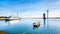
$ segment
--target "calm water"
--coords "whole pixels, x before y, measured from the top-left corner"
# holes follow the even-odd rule
[[[60,34],[60,19],[47,19],[46,18],[45,23],[43,19],[22,19],[18,21],[9,21],[11,22],[0,21],[0,31],[4,31],[8,34]],[[34,22],[38,22],[39,21],[41,25],[37,28],[34,28],[33,25]]]

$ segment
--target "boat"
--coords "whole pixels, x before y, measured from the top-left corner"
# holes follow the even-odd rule
[[[8,16],[0,16],[0,21],[5,20],[5,21],[9,21],[20,20],[19,16],[18,18],[18,14],[17,12],[17,16],[12,16],[14,15]]]
[[[0,21],[4,20],[7,21],[19,20],[20,20],[20,18],[15,16],[10,16],[8,17],[4,16],[0,16]]]
[[[35,22],[37,23],[33,23],[33,27],[39,27],[40,26],[40,22]]]

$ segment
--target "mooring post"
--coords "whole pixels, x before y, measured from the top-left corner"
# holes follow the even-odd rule
[[[48,18],[48,11],[50,10],[47,10],[47,20]]]
[[[49,29],[49,10],[47,10],[47,29]]]
[[[44,26],[45,26],[46,22],[45,24],[46,16],[45,18],[45,13],[43,13],[43,14]]]
[[[45,17],[45,13],[43,13],[43,19],[47,19]]]

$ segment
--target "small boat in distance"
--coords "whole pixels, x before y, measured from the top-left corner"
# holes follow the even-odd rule
[[[17,16],[13,16],[13,15],[6,17],[8,16],[0,16],[0,21],[5,20],[3,21],[8,21],[19,20],[20,18],[19,19],[18,14],[17,12]]]
[[[0,21],[5,20],[3,21],[8,21],[19,20],[21,18],[14,16],[10,16],[8,17],[4,16],[0,16]]]

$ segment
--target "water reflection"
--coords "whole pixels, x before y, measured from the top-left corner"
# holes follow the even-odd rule
[[[44,27],[48,29],[49,29],[49,20],[47,19],[43,19]]]
[[[47,18],[47,29],[49,29],[49,20]]]
[[[33,29],[38,29],[39,27],[40,26],[36,27],[33,26]]]
[[[49,30],[49,19],[43,19],[44,28],[45,30]]]
[[[19,23],[19,20],[16,20],[12,21],[6,21],[5,24],[11,25]]]
[[[12,24],[20,22],[18,21],[20,20],[17,20],[13,21],[8,21]]]
[[[25,19],[25,20],[20,20],[20,22],[17,21],[10,21],[10,22],[7,22],[5,23],[2,21],[2,22],[0,22],[0,30],[4,30],[7,31],[8,33],[11,33],[11,34],[14,33],[14,34],[21,34],[25,32],[26,34],[57,34],[58,33],[59,34],[60,33],[60,29],[59,29],[60,28],[60,25],[59,24],[60,24],[60,20],[58,19],[56,21],[55,19],[50,19],[50,20],[48,19],[48,20],[47,19],[41,19],[41,20],[40,19]],[[41,25],[39,27],[33,27],[33,23],[37,21],[40,20],[40,23]],[[8,23],[13,26],[9,26],[7,25]],[[49,30],[47,28],[49,28]],[[58,24],[58,25],[55,25]],[[48,22],[50,22],[48,23]],[[48,21],[49,20],[49,21]],[[58,22],[58,23],[57,23]],[[17,24],[18,23],[18,24]],[[13,24],[13,25],[12,24]],[[15,24],[15,25],[14,25]]]
[[[44,25],[45,27],[46,25],[46,19],[43,19]]]

